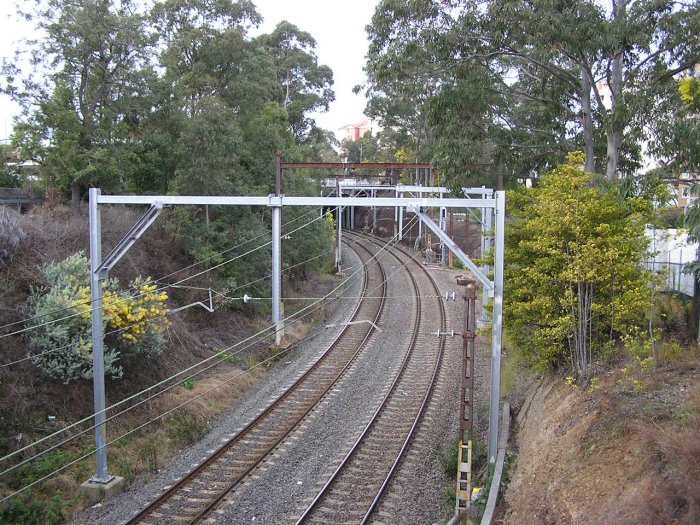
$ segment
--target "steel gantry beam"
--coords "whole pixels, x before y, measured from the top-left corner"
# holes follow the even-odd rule
[[[273,195],[258,197],[244,197],[240,196],[230,197],[195,196],[110,196],[100,195],[97,200],[101,204],[139,204],[150,205],[158,202],[164,206],[183,205],[219,205],[274,206],[278,205],[287,206],[301,206],[324,207],[347,206],[370,207],[374,206],[385,207],[395,207],[399,206],[417,208],[443,207],[450,208],[495,208],[495,200],[491,198],[472,199],[456,198],[446,198],[440,199],[420,197],[304,197],[297,196]]]
[[[448,247],[450,251],[462,261],[466,268],[468,268],[489,293],[490,296],[493,296],[494,288],[494,283],[488,278],[444,231],[427,214],[420,210],[415,210],[409,209],[409,211],[414,212],[444,244]]]
[[[498,406],[500,395],[500,362],[502,339],[502,329],[505,192],[492,190],[483,188],[468,188],[464,191],[481,198],[447,198],[441,188],[414,186],[400,186],[399,194],[415,193],[419,196],[375,197],[308,197],[286,196],[281,193],[279,170],[286,164],[278,162],[278,175],[276,193],[265,197],[255,196],[140,196],[102,195],[99,189],[94,188],[89,191],[92,315],[93,364],[95,407],[95,432],[97,451],[96,473],[93,479],[104,484],[114,477],[108,475],[105,421],[105,409],[102,304],[101,281],[105,279],[109,270],[157,218],[163,208],[181,205],[257,206],[271,207],[273,212],[273,277],[273,322],[277,334],[281,333],[284,324],[281,311],[281,214],[284,206],[332,207],[341,210],[345,207],[392,207],[416,212],[422,220],[465,265],[483,285],[485,296],[492,295],[494,299],[493,313],[491,402],[489,432],[489,461],[495,461],[498,431]],[[492,212],[495,216],[494,253],[495,257],[494,280],[490,280],[424,212],[428,208],[455,209],[481,209],[487,218]],[[147,212],[103,262],[101,254],[101,228],[99,204],[149,205]],[[380,190],[397,191],[396,185],[371,188],[373,196]],[[423,197],[430,193],[438,194],[439,198]],[[363,168],[372,167],[364,164]],[[342,211],[337,217],[342,218]]]

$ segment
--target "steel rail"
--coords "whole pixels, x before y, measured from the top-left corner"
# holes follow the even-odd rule
[[[311,368],[300,377],[282,394],[226,443],[221,446],[202,463],[141,511],[128,522],[129,525],[138,523],[151,516],[182,489],[207,470],[232,447],[245,439],[265,417],[269,415],[277,408],[306,380],[328,360],[336,348],[349,336],[351,331],[358,331],[355,325],[347,325],[329,347],[318,359]],[[210,514],[227,494],[233,489],[273,450],[293,431],[317,404],[333,387],[357,358],[369,338],[375,330],[373,326],[364,325],[359,331],[364,334],[352,355],[324,390],[296,422],[290,424],[288,430],[271,446],[267,447],[249,467],[234,480],[226,482],[227,486],[200,512],[188,522],[192,524],[200,522]],[[384,310],[387,281],[385,272],[381,265],[375,261],[382,285],[384,291],[374,314],[373,323],[376,324]],[[366,268],[363,274],[363,296],[366,292],[370,279],[367,264],[375,258],[371,257],[363,262]],[[356,319],[364,304],[362,300],[356,304],[351,317],[352,321]],[[363,247],[364,251],[370,252]]]
[[[300,525],[306,522],[318,508],[321,503],[328,495],[332,487],[364,444],[365,438],[371,430],[375,429],[375,424],[386,409],[389,403],[393,399],[399,385],[407,372],[408,365],[414,353],[415,345],[419,334],[422,306],[417,283],[415,278],[410,271],[408,273],[415,291],[416,303],[416,315],[409,348],[405,355],[399,371],[380,406],[376,411],[348,453],[317,495],[297,521],[295,525]],[[419,422],[422,418],[428,400],[434,388],[444,351],[444,341],[442,339],[429,384],[410,430],[371,504],[365,513],[361,523],[366,523],[381,499],[405,453],[412,438]],[[444,329],[445,318],[444,305],[439,301],[442,328]],[[437,292],[437,285],[425,269],[420,265],[421,270],[426,274]],[[347,232],[352,236],[367,239],[374,243],[374,239],[368,236]],[[399,262],[403,262],[399,257],[391,253]],[[410,261],[415,262],[415,258],[409,255]]]
[[[440,342],[441,347],[438,359],[432,375],[429,388],[425,395],[418,413],[398,455],[361,523],[361,525],[365,525],[369,520],[390,484],[391,481],[412,440],[425,412],[425,409],[434,390],[436,383],[444,352],[445,343],[445,339],[441,337]],[[441,324],[440,331],[446,331],[446,316],[444,303],[440,300],[440,314]],[[438,287],[434,279],[425,269],[421,267],[429,278],[439,295]],[[414,259],[405,249],[397,245],[399,249]]]

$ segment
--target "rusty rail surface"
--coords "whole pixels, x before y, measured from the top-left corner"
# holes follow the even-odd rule
[[[397,249],[400,255],[390,252],[410,276],[415,299],[411,340],[399,372],[381,405],[346,456],[319,493],[297,521],[297,525],[304,523],[357,523],[364,524],[369,521],[393,478],[421,420],[435,385],[445,346],[443,337],[437,340],[429,334],[437,328],[445,331],[446,315],[437,285],[427,271],[409,254]],[[429,295],[418,285],[419,280],[426,281],[435,293]],[[354,237],[374,242],[373,238],[363,235],[349,234]]]
[[[387,282],[386,273],[381,264],[375,261],[368,250],[360,248],[361,252],[355,249],[364,266],[363,295],[370,289],[379,289],[379,294],[373,293],[359,301],[351,319],[371,319],[374,323],[348,324],[315,364],[286,391],[243,429],[222,446],[201,464],[128,522],[129,524],[146,523],[152,525],[170,523],[198,523],[205,519],[229,493],[287,437],[336,383],[362,352],[384,310]]]

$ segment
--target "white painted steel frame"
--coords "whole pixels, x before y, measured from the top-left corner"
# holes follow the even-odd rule
[[[494,210],[496,218],[495,239],[494,298],[492,347],[491,402],[489,425],[488,450],[489,461],[494,462],[498,432],[498,407],[500,395],[500,362],[502,339],[503,280],[504,260],[505,191],[495,191],[495,198],[442,198],[443,192],[438,192],[441,198],[389,197],[287,197],[283,195],[270,195],[266,197],[235,196],[231,197],[199,196],[103,196],[98,188],[89,189],[91,277],[93,360],[93,375],[95,414],[96,460],[96,474],[94,480],[105,483],[111,479],[107,472],[103,343],[104,333],[102,322],[102,293],[100,282],[105,276],[101,269],[101,226],[99,204],[143,204],[159,208],[175,205],[230,205],[269,206],[273,208],[273,252],[282,248],[274,243],[275,236],[280,244],[281,229],[280,218],[282,206],[342,207],[346,206],[407,208],[411,209],[430,208],[480,208],[489,211]],[[277,258],[273,256],[273,281],[278,283],[281,271],[280,264],[274,264]],[[473,188],[475,194],[488,195],[492,190]],[[279,310],[280,291],[275,288],[273,296]],[[279,331],[280,312],[273,318]],[[416,186],[426,193],[433,188]],[[401,191],[411,191],[402,186]]]
[[[295,197],[290,196],[238,197],[184,196],[111,196],[99,195],[98,203],[105,204],[192,205],[211,205],[290,206],[325,206],[329,207],[344,206],[370,207],[374,206],[385,207],[436,207],[459,208],[495,208],[495,199],[485,199],[446,198],[440,199],[417,197]]]
[[[91,318],[93,365],[93,380],[95,424],[96,458],[96,472],[91,481],[107,484],[113,478],[108,474],[105,419],[106,419],[105,406],[104,363],[103,347],[104,339],[102,302],[103,298],[100,275],[100,268],[102,261],[101,238],[101,216],[97,201],[101,190],[93,188],[89,190],[90,266],[91,274],[90,278],[91,290]]]

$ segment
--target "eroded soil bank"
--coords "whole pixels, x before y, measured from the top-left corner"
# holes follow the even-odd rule
[[[510,482],[505,495],[502,515],[505,523],[514,525],[593,524],[700,524],[700,372],[696,363],[630,376],[617,367],[606,372],[585,389],[570,385],[560,378],[537,382],[530,387],[523,401],[515,404],[518,408],[511,440],[515,461],[509,472]]]

